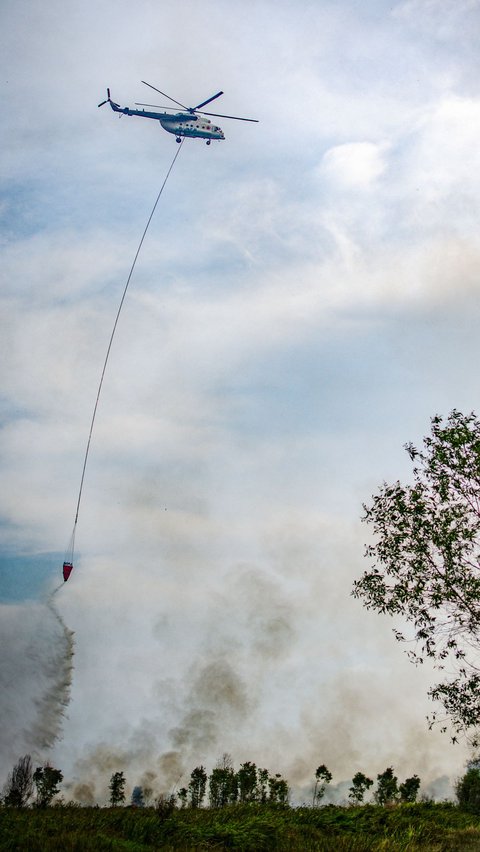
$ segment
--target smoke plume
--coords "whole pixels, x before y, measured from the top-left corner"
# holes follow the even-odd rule
[[[73,667],[73,636],[50,599],[49,603],[1,604],[0,609],[0,642],[3,652],[0,660],[1,732],[0,755],[6,769],[22,754],[29,753],[38,760],[44,759],[45,755],[60,737],[65,710],[69,701]]]

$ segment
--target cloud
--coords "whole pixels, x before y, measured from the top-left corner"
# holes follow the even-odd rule
[[[331,148],[324,154],[320,171],[330,179],[347,188],[356,189],[368,189],[382,174],[386,168],[384,147],[371,142],[353,142]]]
[[[392,13],[394,17],[413,24],[431,36],[432,34],[439,39],[450,39],[458,34],[459,28],[464,35],[465,20],[469,18],[475,19],[475,13],[478,13],[478,5],[475,0],[460,0],[456,2],[451,0],[415,0],[405,0],[396,5]]]
[[[424,229],[435,228],[441,232],[449,229],[468,235],[473,234],[475,217],[477,212],[476,195],[478,188],[478,154],[475,142],[480,128],[480,100],[473,98],[453,96],[443,99],[421,119],[416,144],[406,163],[410,187],[415,186],[416,202],[411,212],[417,226],[421,223]]]

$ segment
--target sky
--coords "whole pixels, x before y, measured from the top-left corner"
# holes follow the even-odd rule
[[[80,3],[75,0],[4,0],[1,13],[1,288],[0,603],[2,727],[0,750],[3,777],[26,751],[63,769],[65,796],[87,803],[104,800],[112,771],[125,771],[129,787],[144,783],[163,793],[187,782],[194,765],[212,766],[227,751],[237,765],[249,759],[289,778],[297,801],[309,800],[316,766],[327,764],[339,799],[357,770],[375,776],[391,765],[401,778],[419,773],[426,795],[448,796],[467,759],[467,749],[428,727],[425,718],[434,708],[425,695],[436,673],[412,666],[392,635],[392,621],[363,609],[351,595],[352,584],[366,568],[362,506],[384,481],[409,480],[410,466],[404,443],[420,444],[434,414],[478,410],[480,110],[478,40],[480,0],[294,0],[194,0]],[[185,141],[161,198],[133,274],[111,350],[91,445],[76,535],[75,572],[61,589],[61,567],[71,534],[89,426],[109,338],[138,242],[178,145],[156,123],[97,109],[107,92],[124,107],[140,101],[165,104],[140,82],[146,80],[183,103],[195,105],[221,89],[218,112],[258,119],[258,124],[217,119],[227,138],[222,142]]]

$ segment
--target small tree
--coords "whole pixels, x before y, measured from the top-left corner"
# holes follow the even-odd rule
[[[21,808],[27,805],[33,793],[33,782],[32,763],[31,756],[28,754],[18,760],[7,780],[4,790],[4,804],[11,807]]]
[[[211,807],[223,807],[228,804],[236,801],[238,797],[238,779],[233,767],[231,756],[225,753],[214,768],[209,778],[209,801]]]
[[[201,807],[205,796],[207,779],[207,774],[204,767],[200,766],[195,768],[192,772],[188,789],[190,798],[190,808],[196,808]]]
[[[315,772],[315,783],[313,797],[313,807],[318,806],[325,793],[327,786],[333,778],[332,774],[325,765],[320,765]]]
[[[109,786],[110,794],[110,803],[113,808],[125,802],[125,790],[126,780],[123,772],[114,772],[111,777]]]
[[[257,790],[257,774],[256,763],[247,762],[243,763],[237,773],[238,788],[239,794],[239,800],[242,802],[248,802],[255,801]]]
[[[274,777],[270,777],[268,781],[269,787],[269,802],[285,805],[288,804],[289,790],[287,781],[281,777],[281,775],[277,773]]]
[[[54,768],[47,764],[42,767],[37,767],[33,774],[33,778],[37,791],[36,807],[43,808],[48,807],[53,799],[59,793],[59,785],[63,779],[63,775],[61,771]]]
[[[369,778],[361,772],[357,772],[352,781],[352,785],[349,789],[349,798],[352,802],[352,804],[359,805],[363,803],[365,793],[373,784],[373,780]]]
[[[269,775],[269,771],[266,769],[262,769],[258,768],[257,773],[257,784],[255,798],[257,801],[263,804],[266,803],[268,797]]]
[[[409,803],[416,802],[421,782],[419,776],[415,775],[406,779],[399,787],[400,798],[402,802]]]
[[[398,797],[398,780],[396,776],[394,776],[392,767],[388,767],[385,771],[377,776],[377,788],[374,794],[375,801],[380,805],[385,805],[394,802]]]

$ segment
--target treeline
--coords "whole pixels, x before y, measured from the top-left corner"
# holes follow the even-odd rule
[[[230,754],[225,753],[209,775],[203,765],[195,767],[191,773],[188,784],[169,794],[155,795],[154,790],[146,786],[134,786],[129,805],[138,808],[155,805],[159,812],[167,813],[177,809],[221,808],[237,804],[250,804],[284,806],[289,805],[290,789],[287,781],[278,773],[274,774],[250,761],[244,762],[236,771]],[[57,799],[64,773],[47,763],[34,769],[31,756],[27,754],[19,759],[8,776],[0,801],[4,807],[23,808],[28,807],[43,808],[64,802]],[[373,799],[375,805],[386,806],[398,803],[416,803],[421,782],[416,774],[400,783],[391,766],[377,776]],[[460,805],[474,812],[480,813],[480,759],[474,759],[467,766],[467,771],[456,783],[455,791]],[[326,765],[322,764],[316,770],[312,779],[311,799],[302,805],[317,807],[321,805],[333,777]],[[345,805],[358,806],[364,804],[365,795],[374,786],[374,780],[358,771],[353,777]],[[111,807],[125,806],[127,780],[122,770],[112,773],[109,784],[109,803]]]
[[[164,812],[178,808],[198,809],[203,807],[222,808],[230,805],[251,803],[285,806],[289,804],[290,794],[289,784],[279,773],[271,774],[268,769],[258,767],[254,762],[244,761],[236,771],[231,756],[225,752],[209,775],[203,765],[195,767],[191,773],[188,784],[167,795],[156,796],[152,788],[145,786],[134,786],[129,803],[133,807],[155,806]],[[25,755],[16,763],[8,777],[1,799],[3,806],[21,808],[29,806],[45,808],[52,804],[60,791],[63,773],[48,763],[33,769],[31,755]],[[379,805],[386,805],[397,802],[404,803],[415,803],[420,787],[420,779],[416,774],[400,783],[391,766],[377,776],[376,787],[373,793],[374,802]],[[333,776],[326,765],[322,763],[314,773],[309,801],[302,804],[317,807],[322,804]],[[364,803],[365,796],[374,784],[374,780],[358,771],[352,780],[348,795],[348,804],[358,806]],[[109,803],[111,807],[124,806],[127,802],[126,792],[127,780],[123,771],[112,773],[109,784]]]
[[[237,803],[281,804],[286,806],[289,796],[289,787],[287,781],[279,774],[271,775],[269,770],[257,767],[255,763],[245,761],[236,772],[230,755],[224,754],[209,776],[204,766],[198,766],[191,773],[189,783],[167,797],[163,796],[157,801],[163,807],[199,808],[205,805],[207,800],[211,808],[218,808]],[[124,804],[126,779],[123,772],[116,772],[110,778],[110,805],[115,806]],[[143,806],[151,801],[153,791],[140,787],[134,787],[131,804],[135,806]]]

